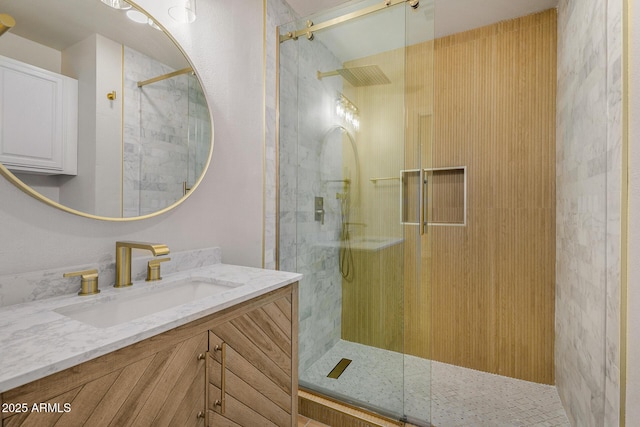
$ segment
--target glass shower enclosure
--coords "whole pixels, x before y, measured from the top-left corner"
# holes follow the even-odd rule
[[[429,287],[423,273],[427,251],[426,222],[430,214],[427,199],[431,134],[434,1],[360,1],[280,26],[279,69],[279,269],[303,273],[300,285],[299,386],[398,419],[428,426],[430,412],[429,309]]]
[[[168,207],[187,193],[201,175],[208,159],[212,130],[208,109],[202,88],[190,67],[177,70],[152,58],[127,47],[124,52],[123,78],[125,82],[124,99],[124,110],[123,203],[123,217],[132,217],[149,214]]]

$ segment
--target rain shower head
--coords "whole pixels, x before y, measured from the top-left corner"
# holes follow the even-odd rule
[[[369,86],[386,84],[390,84],[391,82],[378,65],[369,65],[371,66],[366,66],[346,68],[335,70],[336,71],[322,72],[318,71],[317,75],[319,80],[325,77],[340,75],[354,87]]]
[[[15,26],[15,19],[11,16],[7,14],[0,13],[0,36],[9,30],[14,26]]]

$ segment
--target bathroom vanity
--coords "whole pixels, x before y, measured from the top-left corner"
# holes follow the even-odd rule
[[[298,274],[218,264],[171,275],[156,284],[134,282],[130,289],[103,288],[101,295],[88,297],[65,296],[6,307],[0,310],[0,392],[3,426],[90,425],[174,425],[181,426],[236,425],[246,426],[261,425],[289,426],[297,423],[297,289]],[[198,298],[162,310],[162,298],[153,301],[160,311],[149,313],[142,302],[156,295],[169,295],[172,288],[186,294],[193,287],[206,288],[207,283],[213,283],[221,290]],[[124,317],[118,317],[119,304],[140,300],[140,314],[126,310]],[[93,313],[99,318],[101,306],[108,306],[114,320],[86,320],[83,313]]]

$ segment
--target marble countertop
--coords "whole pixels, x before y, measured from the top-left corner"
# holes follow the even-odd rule
[[[102,285],[100,294],[89,296],[68,295],[8,306],[0,309],[0,393],[90,360],[177,327],[300,280],[301,274],[222,264],[215,264],[209,266],[164,276],[162,280],[157,282],[134,281],[133,286],[121,289]],[[108,327],[96,327],[60,314],[54,310],[78,304],[89,305],[111,300],[129,292],[133,295],[160,289],[185,279],[201,277],[211,278],[230,287],[220,293],[196,300],[145,316]]]

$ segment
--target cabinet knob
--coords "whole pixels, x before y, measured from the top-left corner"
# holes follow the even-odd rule
[[[205,418],[205,412],[203,411],[199,411],[197,414],[197,418],[200,419]]]
[[[204,353],[200,353],[199,355],[198,353],[197,360],[204,360],[206,358],[206,354]]]

